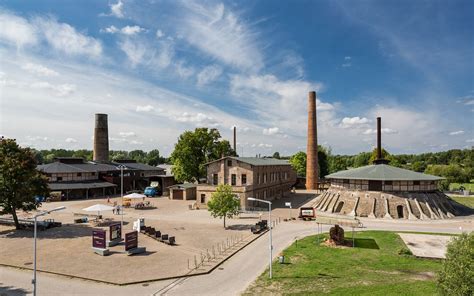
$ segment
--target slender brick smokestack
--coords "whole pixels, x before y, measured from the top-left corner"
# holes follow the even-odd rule
[[[233,149],[236,154],[237,154],[236,145],[236,126],[234,126],[233,129]]]
[[[95,114],[95,120],[94,139],[94,143],[93,160],[100,162],[107,162],[109,157],[109,153],[108,130],[108,114]]]
[[[308,124],[307,147],[307,155],[306,178],[306,189],[311,190],[316,190],[318,186],[318,156],[317,133],[316,106],[316,92],[310,91],[308,98]]]
[[[377,117],[377,158],[378,160],[382,159],[382,155],[381,138],[381,117]]]
[[[381,123],[381,117],[377,117],[377,151],[377,157],[374,161],[373,163],[376,164],[388,164],[389,162],[389,160],[383,158],[382,151],[381,136],[382,132]]]

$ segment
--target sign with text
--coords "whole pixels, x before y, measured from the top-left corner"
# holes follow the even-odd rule
[[[121,224],[119,223],[115,224],[110,225],[109,230],[110,232],[109,237],[110,241],[115,241],[113,240],[121,239]]]
[[[126,233],[125,236],[125,251],[139,247],[138,246],[138,232],[136,231],[132,231],[134,232]]]
[[[314,208],[308,207],[304,207],[300,208],[300,216],[303,218],[314,218],[315,216]]]
[[[93,230],[92,235],[92,245],[94,248],[98,248],[105,249],[106,247],[106,231],[104,230]]]

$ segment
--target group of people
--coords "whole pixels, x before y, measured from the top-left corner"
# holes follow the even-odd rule
[[[118,202],[114,201],[113,206],[113,211],[112,209],[113,214],[117,214],[118,215],[123,211],[122,206],[117,205],[117,203]],[[110,203],[110,198],[108,195],[107,199],[107,203]]]

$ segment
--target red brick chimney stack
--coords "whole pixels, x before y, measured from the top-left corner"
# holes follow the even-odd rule
[[[307,148],[307,154],[306,177],[306,189],[311,190],[316,190],[318,186],[318,155],[317,132],[316,105],[316,91],[310,91],[308,98],[308,125]]]

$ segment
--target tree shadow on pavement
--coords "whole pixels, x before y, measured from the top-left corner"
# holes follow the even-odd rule
[[[236,225],[231,225],[227,226],[227,229],[230,230],[239,230],[241,231],[246,230],[250,230],[253,225],[247,224],[234,224]]]
[[[70,238],[87,237],[92,235],[92,230],[95,228],[89,225],[84,225],[66,224],[61,227],[53,228],[42,231],[38,231],[37,235],[38,239],[47,239]],[[33,238],[33,231],[29,229],[22,229],[20,230],[12,230],[2,236],[4,238]]]
[[[29,291],[22,288],[17,288],[12,286],[4,285],[2,284],[4,283],[0,283],[0,296],[21,296],[26,295],[30,292]]]

